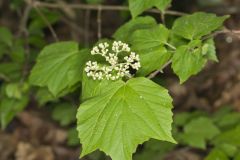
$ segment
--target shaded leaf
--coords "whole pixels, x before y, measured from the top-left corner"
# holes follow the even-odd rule
[[[191,146],[199,148],[205,149],[206,145],[206,141],[211,139],[220,133],[219,129],[217,128],[209,118],[204,117],[202,118],[198,118],[193,120],[186,125],[184,127],[184,132],[182,136],[181,137],[183,142],[186,143]]]
[[[229,159],[225,153],[221,150],[217,149],[213,149],[209,154],[204,160],[229,160]]]
[[[60,123],[61,126],[66,126],[72,123],[76,120],[76,114],[77,110],[76,107],[75,107],[68,103],[61,103],[55,106],[52,114],[52,118]]]
[[[146,10],[147,10],[153,7],[156,7],[163,12],[164,12],[165,9],[170,5],[171,1],[172,0],[129,0],[129,7],[133,18],[137,17],[139,15]]]
[[[20,99],[21,100],[7,98],[7,97],[2,98],[0,104],[0,118],[1,126],[4,130],[8,124],[13,119],[16,114],[20,112],[25,108],[28,103],[29,100],[27,96],[25,96]]]
[[[83,50],[79,51],[77,43],[73,42],[61,42],[52,44],[44,48],[41,52],[37,59],[37,63],[36,64],[31,71],[30,80],[31,83],[42,87],[46,86],[53,95],[56,96],[60,94],[64,89],[68,89],[67,90],[77,84],[82,79],[82,75],[83,69],[85,65],[86,60],[88,57],[88,50]]]
[[[13,36],[11,32],[8,28],[4,27],[0,27],[0,42],[1,42],[9,46],[12,46]]]
[[[35,97],[39,105],[42,106],[46,104],[46,103],[51,101],[53,102],[57,101],[57,98],[52,95],[48,90],[47,88],[38,88],[37,93],[36,91]]]
[[[240,126],[238,126],[230,130],[224,132],[220,134],[216,137],[215,138],[214,137],[213,144],[217,145],[225,143],[226,144],[230,144],[236,146],[238,146],[239,148],[240,144]]]
[[[8,62],[6,63],[1,63],[0,66],[0,77],[2,76],[7,78],[8,79],[13,81],[18,80],[21,78],[22,74],[22,65],[15,63]]]
[[[191,15],[187,15],[180,18],[175,21],[172,29],[174,33],[187,39],[191,40],[195,39],[199,39],[204,36],[209,34],[214,31],[222,27],[223,23],[229,16],[226,16],[218,17],[214,14],[205,13],[201,12],[198,12]]]
[[[79,142],[78,133],[76,129],[77,128],[72,128],[68,130],[68,137],[67,144],[70,146],[75,146],[79,145]]]

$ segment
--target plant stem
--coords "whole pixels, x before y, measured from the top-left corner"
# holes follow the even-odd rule
[[[160,69],[155,71],[148,76],[149,79],[151,79],[157,76],[157,74],[158,74],[164,70],[172,61],[170,60]]]
[[[99,10],[99,5],[84,4],[80,4],[78,3],[76,4],[65,4],[70,8],[76,9],[93,10]],[[37,1],[33,1],[34,5],[38,7],[55,8],[60,8],[60,9],[65,7],[64,5],[52,3],[43,2]],[[128,6],[124,6],[108,5],[101,5],[101,9],[104,10],[121,11],[129,11],[129,7]],[[187,15],[186,13],[176,11],[168,10],[164,12],[164,13],[168,15],[180,16]],[[154,13],[158,13],[161,12],[157,9],[152,9],[147,11],[148,12]]]

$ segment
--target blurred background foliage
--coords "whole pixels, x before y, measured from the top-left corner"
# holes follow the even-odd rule
[[[81,148],[75,127],[76,123],[75,115],[79,102],[79,85],[69,89],[72,93],[64,92],[56,98],[45,88],[33,87],[28,84],[28,75],[40,50],[46,45],[55,41],[49,26],[56,32],[58,39],[62,41],[67,40],[73,40],[79,42],[81,48],[92,46],[98,39],[98,11],[83,9],[72,9],[67,5],[78,3],[92,5],[127,5],[127,1],[123,0],[44,0],[40,1],[63,5],[62,9],[39,8],[38,10],[32,8],[23,0],[1,1],[0,2],[0,119],[2,129],[0,133],[0,160],[38,160],[73,160],[78,159]],[[175,112],[173,128],[173,135],[179,143],[175,145],[165,142],[161,142],[154,140],[145,143],[140,146],[134,156],[134,160],[199,160],[203,159],[210,160],[240,160],[240,55],[239,40],[227,35],[223,35],[216,38],[220,64],[209,64],[203,72],[182,86],[177,84],[177,79],[168,69],[164,75],[157,76],[154,81],[169,87],[174,100]],[[240,0],[174,0],[170,9],[183,12],[205,11],[220,14],[230,14],[231,18],[226,25],[233,29],[240,29]],[[101,19],[102,33],[102,38],[110,38],[116,29],[131,18],[129,11],[102,11]],[[81,159],[85,160],[105,160],[110,158],[97,151]],[[176,17],[167,15],[167,23],[170,27]],[[160,15],[153,13],[143,13],[152,15],[160,22]]]

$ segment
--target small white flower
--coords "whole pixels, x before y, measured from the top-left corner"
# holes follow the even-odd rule
[[[108,61],[109,65],[99,65],[98,62],[94,61],[95,62],[89,61],[86,63],[85,72],[86,72],[88,77],[92,77],[94,81],[95,80],[103,80],[101,79],[114,80],[112,81],[125,77],[132,77],[129,70],[131,68],[137,70],[141,67],[139,55],[134,52],[132,52],[128,44],[124,43],[120,41],[114,41],[112,45],[111,52],[109,52],[109,46],[110,46],[107,42],[103,43],[100,43],[91,50],[91,54],[94,55],[100,55],[104,57],[107,63]],[[125,55],[127,52],[129,55],[119,59],[118,55],[122,53],[123,51]]]

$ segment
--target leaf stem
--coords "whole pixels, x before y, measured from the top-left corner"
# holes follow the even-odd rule
[[[163,43],[166,45],[171,48],[171,49],[176,50],[176,47],[166,42],[167,43]]]
[[[161,72],[170,64],[171,64],[172,60],[169,60],[165,65],[161,67],[161,69],[155,71],[148,76],[149,79],[151,79],[155,77]]]

